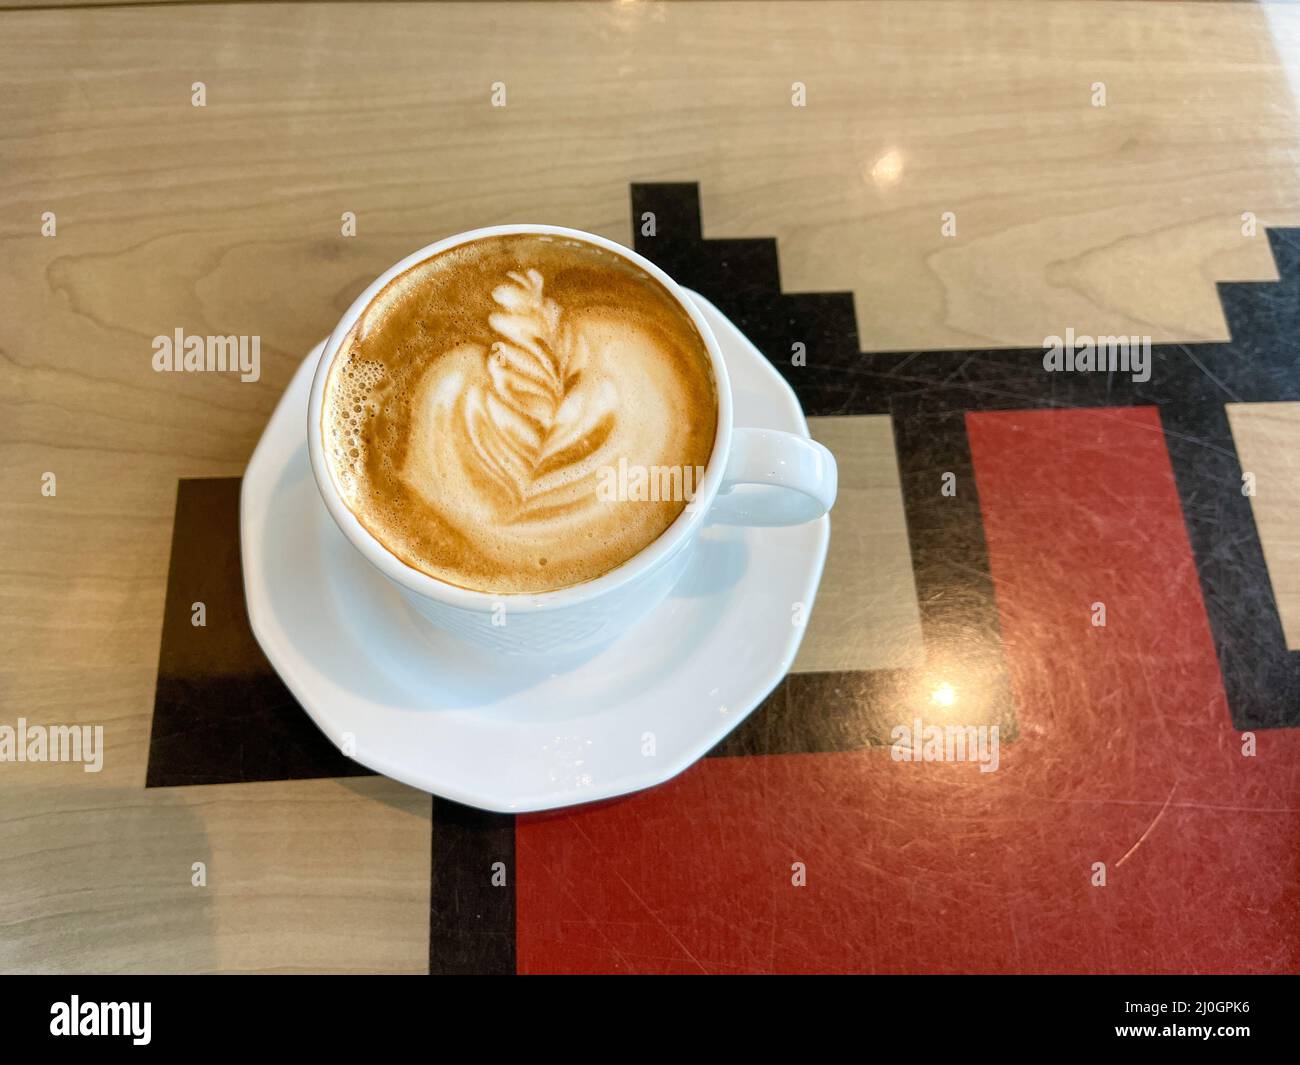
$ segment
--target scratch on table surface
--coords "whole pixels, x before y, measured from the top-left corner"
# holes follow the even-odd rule
[[[614,874],[633,898],[670,938],[690,962],[694,964],[703,973],[707,975],[709,970],[695,957],[680,939],[640,896],[633,888],[631,884],[615,869]],[[578,830],[590,846],[595,848],[594,842],[576,817],[571,817],[570,821]]]
[[[1232,389],[1209,370],[1196,356],[1187,344],[1177,345],[1183,353],[1193,362],[1206,378],[1213,382],[1224,394],[1228,396],[1236,403],[1241,403],[1242,399]]]
[[[1177,785],[1176,780],[1171,787],[1170,792],[1160,810],[1151,823],[1134,844],[1116,864],[1116,868],[1122,865],[1142,844],[1163,817],[1170,804]]]

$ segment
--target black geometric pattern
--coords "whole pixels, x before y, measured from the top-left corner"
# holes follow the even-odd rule
[[[1232,339],[1227,343],[1153,345],[1150,380],[1136,383],[1128,373],[1050,373],[1043,369],[1043,348],[861,353],[850,294],[786,295],[780,291],[774,239],[704,240],[701,231],[697,184],[637,184],[631,188],[636,249],[681,282],[705,295],[739,326],[791,384],[808,415],[892,414],[923,621],[927,586],[952,587],[947,581],[972,572],[988,573],[978,515],[933,505],[934,470],[970,471],[963,414],[975,411],[1154,405],[1159,408],[1234,725],[1238,730],[1300,726],[1300,652],[1288,651],[1238,458],[1223,404],[1298,400],[1300,387],[1300,230],[1267,231],[1281,280],[1274,283],[1220,283],[1219,291]],[[962,592],[971,622],[958,611],[957,625],[983,625],[989,644],[995,642],[996,624],[991,585],[982,576]],[[807,366],[791,366],[790,352],[795,342],[806,344]],[[654,236],[641,236],[646,213],[654,215]],[[948,564],[950,573],[931,575],[930,566]]]

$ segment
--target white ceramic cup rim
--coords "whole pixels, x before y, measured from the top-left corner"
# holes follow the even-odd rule
[[[730,382],[717,340],[699,308],[673,279],[648,259],[607,238],[575,229],[537,224],[512,224],[473,229],[427,245],[396,263],[369,285],[343,315],[323,347],[312,384],[308,414],[308,443],[310,462],[326,508],[349,541],[384,575],[415,594],[458,608],[486,613],[503,604],[508,612],[535,612],[582,604],[619,589],[660,565],[697,531],[720,489],[730,449],[733,426]],[[718,403],[716,432],[711,454],[692,502],[659,537],[618,567],[590,581],[549,592],[533,593],[499,593],[481,592],[452,585],[412,567],[388,550],[357,518],[343,500],[324,452],[321,418],[327,375],[342,341],[371,302],[391,280],[430,257],[470,241],[511,234],[533,234],[582,240],[624,257],[661,283],[687,313],[706,345],[712,365]]]

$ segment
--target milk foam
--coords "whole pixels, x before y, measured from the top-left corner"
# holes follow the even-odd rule
[[[429,259],[394,281],[367,309],[340,351],[328,380],[322,431],[340,492],[360,521],[399,558],[439,579],[476,590],[502,593],[547,591],[589,580],[621,564],[659,536],[681,511],[685,501],[621,501],[602,498],[597,489],[601,472],[619,464],[694,467],[707,464],[716,428],[716,397],[706,347],[688,316],[660,284],[623,258],[584,242],[527,235],[484,239]]]

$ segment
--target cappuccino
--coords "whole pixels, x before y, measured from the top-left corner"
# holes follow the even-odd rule
[[[712,452],[717,426],[717,395],[708,348],[686,311],[662,284],[623,256],[584,241],[541,233],[484,237],[436,254],[396,277],[368,305],[340,346],[328,374],[320,429],[331,474],[348,509],[387,550],[412,567],[452,585],[496,595],[553,591],[594,579],[628,561],[665,532],[690,500],[683,492],[609,492],[611,473],[631,467],[678,472],[663,483],[695,485]]]

